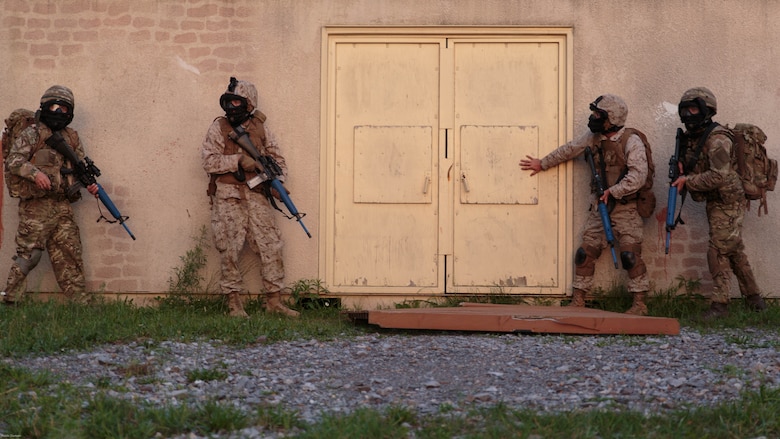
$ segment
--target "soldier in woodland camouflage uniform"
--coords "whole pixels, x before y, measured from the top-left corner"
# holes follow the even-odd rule
[[[606,190],[601,200],[613,207],[610,213],[614,233],[621,251],[620,256],[623,268],[627,270],[629,279],[627,287],[634,297],[632,307],[625,313],[637,315],[647,315],[647,308],[644,302],[649,286],[646,267],[641,256],[643,236],[643,220],[637,212],[636,193],[643,186],[648,175],[648,164],[643,141],[638,131],[624,127],[628,111],[626,104],[619,96],[605,94],[589,105],[592,112],[588,124],[590,130],[583,133],[580,137],[561,146],[541,159],[528,156],[519,163],[523,170],[530,170],[532,175],[582,155],[587,147],[591,147],[597,168],[606,170],[605,182]],[[604,228],[597,207],[598,200],[594,198],[583,234],[581,245],[575,256],[575,274],[571,306],[585,307],[585,298],[592,288],[596,261],[607,244]]]
[[[709,226],[709,245],[707,260],[714,284],[710,308],[703,313],[702,317],[708,320],[727,316],[730,288],[729,267],[738,279],[740,291],[750,308],[757,311],[764,310],[767,306],[762,298],[744,249],[741,232],[747,202],[741,180],[731,162],[732,132],[711,120],[717,111],[717,102],[711,91],[704,87],[688,89],[683,95],[678,106],[679,115],[686,128],[684,152],[680,167],[683,172],[673,184],[681,192],[685,189],[690,192],[694,201],[706,201],[706,210]]]
[[[203,168],[211,177],[209,192],[212,202],[212,214],[211,223],[217,249],[221,259],[221,292],[227,296],[231,316],[247,317],[239,294],[246,293],[239,267],[239,255],[246,241],[251,249],[260,257],[263,288],[266,293],[266,310],[296,317],[299,313],[286,307],[281,301],[281,292],[284,287],[284,271],[282,253],[283,244],[280,232],[276,225],[274,211],[263,190],[263,184],[252,189],[246,183],[256,176],[256,162],[229,136],[239,124],[248,133],[253,144],[261,155],[273,156],[286,176],[287,170],[285,161],[272,135],[265,127],[266,116],[257,108],[258,94],[253,83],[231,79],[231,83],[220,99],[220,104],[226,114],[215,119],[209,128],[202,146],[201,154]]]
[[[16,252],[3,295],[5,303],[14,303],[25,290],[26,276],[38,263],[44,250],[48,251],[56,279],[65,296],[70,299],[79,299],[85,291],[85,280],[79,229],[74,219],[71,203],[81,197],[77,191],[68,199],[68,189],[74,182],[72,176],[64,177],[61,173],[61,168],[73,166],[59,153],[44,143],[54,132],[59,131],[77,155],[83,160],[85,153],[77,132],[66,126],[73,120],[74,98],[72,91],[65,86],[55,85],[46,90],[40,101],[40,109],[36,114],[37,123],[25,129],[11,147],[6,162],[9,175],[9,194],[19,198],[19,223],[16,238]],[[94,183],[86,189],[95,196],[99,188]]]

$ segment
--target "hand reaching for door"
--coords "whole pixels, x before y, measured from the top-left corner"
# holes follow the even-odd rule
[[[522,170],[528,170],[532,171],[530,175],[532,176],[542,171],[541,160],[527,155],[525,159],[521,159],[519,164]]]

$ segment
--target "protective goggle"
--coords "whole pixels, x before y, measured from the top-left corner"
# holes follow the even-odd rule
[[[595,101],[589,104],[589,109],[593,112],[597,113],[601,119],[607,119],[608,117],[608,113],[604,109],[598,108],[599,101],[600,102],[603,98],[603,96],[599,96]]]
[[[68,107],[64,106],[65,105],[58,104],[54,103],[56,104],[52,104],[49,108],[49,111],[59,113],[68,113],[69,111]]]
[[[705,102],[700,98],[695,98],[694,100],[686,101],[681,102],[678,106],[678,115],[682,117],[691,116],[695,116],[699,114],[707,114],[707,108]],[[697,114],[690,110],[694,108],[698,110]]]

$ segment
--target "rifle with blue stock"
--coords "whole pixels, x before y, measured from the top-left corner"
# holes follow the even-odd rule
[[[603,179],[597,170],[593,156],[592,148],[589,145],[585,150],[585,157],[590,167],[592,175],[592,179],[596,192],[598,203],[598,208],[608,244],[609,244],[612,255],[613,262],[616,269],[619,268],[615,248],[615,240],[610,218],[606,204],[600,199],[604,195],[605,189]]]
[[[683,130],[679,128],[677,129],[674,153],[669,162],[669,173],[670,185],[668,193],[668,197],[666,221],[666,227],[665,254],[669,254],[671,242],[671,234],[678,223],[684,224],[681,218],[675,218],[678,191],[677,187],[672,184],[680,175],[679,163],[681,150],[681,145],[683,134]]]
[[[278,178],[283,174],[281,169],[272,156],[262,156],[250,139],[249,135],[241,125],[234,127],[234,131],[228,135],[234,141],[242,148],[255,160],[258,173],[254,178],[247,182],[250,188],[253,188],[260,184],[267,184],[265,193],[271,205],[289,219],[294,218],[301,226],[308,237],[312,237],[302,220],[305,214],[299,212],[289,196],[289,193]],[[286,214],[277,206],[271,191],[273,189],[278,193],[279,197],[289,212],[290,216]],[[237,180],[244,181],[243,170],[239,165]]]
[[[101,214],[101,218],[105,219],[109,222],[119,222],[127,232],[132,239],[137,240],[124,221],[130,218],[122,215],[108,195],[99,183],[97,183],[96,177],[101,175],[100,171],[89,157],[85,157],[84,160],[80,160],[74,151],[70,146],[59,131],[55,131],[45,142],[46,144],[64,156],[73,165],[73,169],[63,169],[63,174],[72,173],[76,178],[78,182],[75,186],[68,189],[68,191],[79,191],[83,185],[84,189],[92,184],[96,184],[98,188],[98,198],[109,211],[116,221],[110,221]]]

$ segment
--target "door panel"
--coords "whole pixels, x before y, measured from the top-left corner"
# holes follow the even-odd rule
[[[454,256],[451,283],[448,292],[489,292],[492,288],[501,287],[504,293],[512,293],[518,287],[557,287],[560,283],[558,264],[560,250],[558,182],[555,170],[532,177],[519,169],[519,161],[527,155],[538,157],[545,154],[550,145],[558,146],[559,48],[555,43],[517,42],[455,41],[455,89],[454,96],[456,165],[462,182],[455,190],[460,192],[454,205],[453,228]]]
[[[368,42],[337,45],[336,97],[335,194],[334,204],[333,269],[329,282],[337,289],[369,291],[390,287],[417,293],[426,288],[438,287],[442,280],[438,273],[437,245],[438,197],[437,182],[432,177],[438,174],[438,163],[433,161],[438,147],[438,139],[432,135],[438,131],[438,115],[439,43],[411,44],[404,42],[378,44]]]

